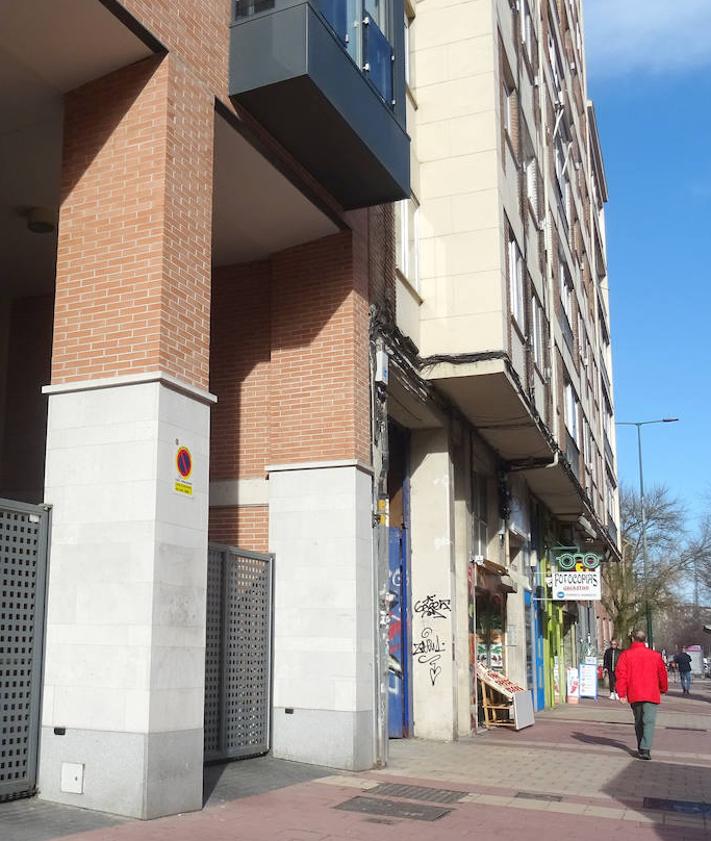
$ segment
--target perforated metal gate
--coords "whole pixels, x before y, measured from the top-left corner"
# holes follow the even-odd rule
[[[231,547],[210,545],[208,560],[206,665],[205,688],[205,760],[235,759],[264,754],[270,749],[271,704],[272,598],[273,556],[244,551]]]
[[[0,499],[0,801],[30,793],[35,789],[39,722],[47,553],[48,514],[45,509]]]

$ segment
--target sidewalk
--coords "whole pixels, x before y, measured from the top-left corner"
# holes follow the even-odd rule
[[[629,708],[608,699],[564,707],[539,715],[536,726],[519,733],[500,730],[457,742],[444,744],[413,740],[392,741],[390,764],[385,770],[351,774],[265,758],[208,769],[206,788],[209,799],[203,812],[146,822],[127,821],[36,801],[22,801],[0,805],[0,841],[211,841],[400,841],[405,832],[409,841],[546,838],[586,841],[616,833],[627,841],[679,841],[711,838],[711,804],[711,791],[711,686],[697,684],[688,700],[674,687],[660,710],[652,762],[642,762],[632,755],[635,740]]]

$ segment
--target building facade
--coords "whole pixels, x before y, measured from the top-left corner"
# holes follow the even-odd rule
[[[261,659],[262,705],[239,715],[269,719],[268,747],[281,758],[358,770],[387,762],[388,737],[458,738],[479,727],[478,661],[532,690],[538,707],[564,699],[563,669],[596,645],[590,607],[553,601],[549,583],[557,546],[574,546],[614,558],[618,517],[604,218],[606,185],[593,107],[587,99],[580,2],[468,0],[449,6],[429,0],[254,0],[160,3],[77,0],[70,11],[44,2],[7,4],[0,36],[4,132],[0,371],[0,508],[4,565],[19,581],[5,608],[24,688],[10,698],[24,721],[19,737],[4,720],[15,763],[0,775],[0,796],[35,790],[50,800],[144,818],[200,808],[215,617],[256,599],[253,582],[225,577],[218,597],[211,589],[208,553],[233,546],[273,564],[273,591],[261,599],[269,634],[234,620],[216,650],[224,665],[232,649],[252,647],[220,708],[225,730]]]
[[[431,426],[435,403],[440,411],[441,478],[448,468],[452,505],[439,522],[442,555],[438,586],[456,606],[443,636],[456,642],[451,675],[441,682],[442,700],[433,706],[425,685],[419,716],[415,678],[414,733],[426,736],[455,736],[470,730],[478,697],[469,673],[477,656],[532,690],[538,708],[565,699],[565,669],[598,650],[594,604],[553,601],[550,584],[557,547],[570,546],[616,557],[618,510],[604,211],[607,189],[594,108],[587,95],[581,2],[495,1],[446,5],[423,2],[408,5],[408,127],[412,136],[412,198],[400,206],[396,321],[400,346],[423,381],[418,405],[400,370],[394,376],[391,416],[405,427]],[[434,588],[430,546],[416,547],[418,458],[412,457],[411,575],[413,606],[420,592]],[[468,633],[475,638],[468,653],[465,644]]]

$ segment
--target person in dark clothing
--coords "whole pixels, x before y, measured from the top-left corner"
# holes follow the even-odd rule
[[[674,657],[674,661],[677,667],[680,677],[682,689],[684,695],[689,695],[690,693],[692,670],[692,661],[690,655],[683,650],[679,650]]]
[[[603,673],[607,673],[611,699],[615,699],[618,697],[615,688],[615,671],[621,652],[618,645],[618,641],[614,639],[610,641],[610,647],[604,652],[603,663]]]
[[[651,751],[656,721],[657,710],[661,700],[661,694],[666,693],[668,689],[667,671],[660,653],[651,649],[646,646],[646,633],[640,629],[633,633],[631,647],[622,653],[617,664],[616,673],[616,690],[621,702],[629,701],[633,712],[639,755],[640,759],[651,760]]]

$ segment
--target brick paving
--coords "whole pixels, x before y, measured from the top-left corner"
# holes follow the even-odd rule
[[[519,839],[525,836],[586,841],[610,834],[632,841],[694,841],[711,838],[711,817],[650,809],[644,798],[711,803],[711,690],[702,684],[689,700],[673,694],[660,713],[653,763],[641,762],[629,753],[635,742],[629,709],[608,699],[560,708],[540,715],[536,726],[520,733],[501,730],[449,744],[410,740],[391,743],[391,760],[387,769],[355,774],[282,762],[269,758],[209,769],[206,776],[207,807],[201,812],[148,822],[127,821],[30,800],[0,805],[0,841],[182,841],[390,841],[407,833],[408,841],[447,841],[457,839]],[[377,798],[374,788],[383,782],[462,791],[462,800],[444,804],[445,816],[431,823],[410,819],[345,811],[337,808],[353,797]],[[669,726],[693,727],[693,732],[665,730]],[[411,807],[421,802],[399,798]]]

